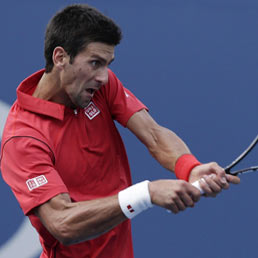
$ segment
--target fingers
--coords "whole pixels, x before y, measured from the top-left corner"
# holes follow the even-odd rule
[[[181,211],[184,211],[187,207],[181,199],[178,198],[174,200],[173,201],[168,208],[170,210],[174,213],[176,214],[177,213]]]
[[[239,177],[228,174],[226,174],[226,178],[229,183],[235,184],[239,184],[240,182],[240,178]]]
[[[194,205],[195,201],[187,194],[184,194],[179,197],[180,196],[177,196],[171,200],[171,202],[167,207],[167,209],[172,211],[172,212],[176,214],[181,211],[183,211],[188,207],[194,207]]]
[[[215,174],[212,174],[208,176],[206,175],[203,176],[202,180],[200,180],[200,185],[206,196],[214,197],[221,191],[222,187],[220,180]]]
[[[215,162],[211,162],[209,163],[203,164],[195,167],[191,172],[189,179],[190,182],[194,182],[198,180],[204,176],[205,175],[209,175],[213,174],[217,175],[217,176],[220,181],[221,182],[217,181],[217,183],[223,187],[228,185],[227,184],[226,175],[224,169],[221,167]]]
[[[228,189],[229,187],[229,183],[237,184],[241,181],[240,180],[239,178],[231,175],[228,175],[224,172],[226,171],[215,162],[211,162],[196,167],[191,171],[192,176],[188,178],[191,183],[192,183],[199,180],[199,183],[202,189],[205,193],[204,195],[207,196],[214,197],[223,189]],[[201,178],[204,180],[200,181],[200,179]]]
[[[150,194],[152,203],[167,209],[176,214],[177,213],[184,210],[188,207],[194,207],[195,202],[199,201],[201,195],[199,190],[187,182],[180,180],[159,180],[157,181],[150,182],[149,187]]]
[[[178,197],[174,200],[177,205],[179,208],[179,210],[183,210],[187,208],[188,207],[194,207],[195,202],[199,201],[200,198],[199,195],[191,195],[191,193],[189,192],[181,192]]]
[[[216,180],[216,182],[224,189],[228,189],[229,187],[229,183],[235,184],[239,184],[240,183],[240,179],[239,177],[228,174],[225,173],[225,170],[220,167],[217,163],[213,162],[211,163],[212,169],[217,176],[218,176],[219,180],[220,181]]]
[[[212,178],[221,188],[226,189],[230,186],[229,185],[227,181],[225,170],[221,167],[215,162],[212,162],[207,164],[211,165],[210,166],[210,171],[212,176],[213,174]],[[217,178],[215,177],[213,176],[217,176]]]

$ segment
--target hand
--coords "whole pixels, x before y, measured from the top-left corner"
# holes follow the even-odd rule
[[[192,170],[189,178],[189,182],[192,183],[198,180],[199,180],[200,185],[204,192],[205,192],[205,196],[215,197],[222,189],[228,189],[229,187],[229,183],[237,184],[240,183],[240,179],[238,177],[230,175],[227,175],[222,167],[220,167],[217,163],[213,162],[209,163],[197,166]]]
[[[188,207],[194,207],[195,202],[199,201],[201,194],[199,190],[195,187],[185,181],[181,180],[160,180],[156,181],[149,182],[149,190],[151,198],[152,203],[159,206],[171,211],[176,214],[177,213],[184,210]]]

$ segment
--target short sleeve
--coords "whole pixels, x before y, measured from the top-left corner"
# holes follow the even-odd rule
[[[146,109],[147,111],[147,108],[140,100],[135,97],[133,93],[124,87],[120,81],[116,76],[110,69],[109,72],[109,81],[105,88],[106,93],[111,114],[114,120],[118,121],[119,123],[125,127],[130,117],[135,113],[141,110],[142,109]]]
[[[34,208],[44,203],[58,194],[68,192],[68,191],[57,171],[55,170],[53,162],[54,157],[52,152],[48,145],[38,139],[30,137],[14,137],[5,142],[2,150],[1,169],[2,175],[4,180],[11,188],[25,215],[27,215]]]

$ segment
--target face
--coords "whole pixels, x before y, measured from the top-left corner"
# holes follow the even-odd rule
[[[85,108],[89,103],[93,97],[96,91],[100,89],[100,87],[108,82],[108,67],[110,63],[114,60],[114,46],[108,45],[103,43],[95,42],[89,44],[84,51],[80,52],[74,59],[73,63],[71,64],[67,62],[61,74],[61,86],[65,93],[68,97],[64,104],[73,108],[76,107]]]

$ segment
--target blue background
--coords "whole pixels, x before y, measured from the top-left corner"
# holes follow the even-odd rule
[[[224,167],[243,151],[257,134],[258,84],[258,0],[161,0],[137,1],[94,0],[81,2],[93,5],[112,18],[122,27],[124,38],[116,50],[116,59],[111,67],[126,87],[148,106],[151,114],[160,124],[174,130],[186,143],[201,162],[216,161]],[[141,214],[132,221],[135,257],[162,258],[174,257],[181,258],[258,258],[258,231],[257,174],[253,173],[241,176],[241,184],[221,193],[217,198],[202,198],[195,208],[176,215],[170,214],[157,206]],[[9,0],[1,2],[0,26],[1,34],[1,81],[0,100],[10,105],[16,98],[16,86],[27,76],[44,66],[43,49],[44,31],[48,21],[56,11],[68,4],[78,1],[55,1]],[[126,145],[134,183],[147,179],[176,178],[152,159],[145,147],[129,132],[118,125]],[[2,205],[0,216],[0,258],[2,248],[11,241],[24,219],[22,212],[8,187],[0,179],[0,198]],[[253,152],[243,165],[257,164],[257,152]],[[22,242],[16,246],[18,256],[19,252],[27,243],[28,239],[24,238]],[[27,258],[39,256],[32,252]]]

